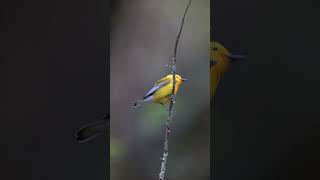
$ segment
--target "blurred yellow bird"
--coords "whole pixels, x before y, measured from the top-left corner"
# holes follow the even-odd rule
[[[157,81],[153,87],[147,93],[142,99],[137,101],[134,103],[134,107],[138,107],[139,106],[143,103],[148,102],[158,103],[165,107],[167,106],[164,106],[170,102],[170,95],[172,94],[173,80],[173,75],[171,74]],[[183,81],[184,81],[188,80],[183,78],[179,75],[175,75],[176,83],[174,94],[175,96],[178,91]]]
[[[210,44],[210,70],[211,80],[210,84],[211,88],[210,92],[211,98],[215,95],[218,84],[221,77],[227,69],[230,62],[243,59],[246,57],[242,55],[235,55],[230,53],[224,46],[219,43],[215,41],[211,41]]]

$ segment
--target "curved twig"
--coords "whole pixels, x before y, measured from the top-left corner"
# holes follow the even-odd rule
[[[168,145],[169,141],[168,139],[170,132],[170,122],[172,119],[172,114],[174,99],[175,98],[174,96],[176,81],[175,74],[176,76],[176,60],[177,48],[182,30],[184,23],[185,18],[188,10],[191,3],[191,0],[189,0],[189,2],[187,6],[185,11],[177,38],[175,43],[174,54],[171,68],[172,68],[173,83],[172,92],[170,98],[170,103],[168,111],[168,117],[166,123],[165,140],[164,142],[163,155],[161,159],[161,167],[159,175],[159,180],[164,180],[166,168],[168,153]]]

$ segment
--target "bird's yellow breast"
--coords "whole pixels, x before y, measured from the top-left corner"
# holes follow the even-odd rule
[[[170,96],[172,92],[173,81],[172,83],[172,80],[169,84],[161,88],[156,92],[155,93],[153,98],[153,102],[157,103],[161,103],[165,104],[169,102],[170,100]],[[176,81],[176,83],[174,95],[177,93],[180,87],[181,83],[180,81]]]
[[[212,98],[215,94],[217,87],[218,86],[221,73],[216,66],[214,66],[210,68],[210,76],[211,74],[210,82],[211,80],[210,85],[210,94]]]
[[[220,79],[223,74],[227,69],[230,62],[230,60],[227,56],[229,53],[230,55],[229,51],[220,44],[216,42],[211,42],[210,60],[214,61],[215,63],[210,69],[210,77],[211,75],[210,84],[210,94],[212,98],[215,94]],[[216,50],[212,50],[215,48],[216,48]]]

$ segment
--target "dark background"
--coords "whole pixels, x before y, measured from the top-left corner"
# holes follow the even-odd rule
[[[2,165],[0,173],[0,179],[5,180],[28,179],[37,180],[106,179],[109,154],[109,149],[106,142],[107,137],[101,137],[85,144],[79,144],[75,142],[74,134],[81,126],[102,116],[109,108],[109,72],[108,23],[109,5],[108,0],[101,0],[79,1],[75,0],[59,1],[36,0],[26,1],[11,1],[1,1],[1,51],[1,109],[0,119],[1,123],[1,150],[4,159],[0,160]]]
[[[319,45],[319,15],[320,5],[314,1],[281,1],[273,0],[265,1],[243,0],[239,1],[233,0],[213,0],[211,6],[211,25],[213,29],[212,38],[222,43],[232,52],[247,54],[248,60],[232,64],[229,70],[223,78],[214,99],[213,126],[211,130],[213,137],[211,142],[213,154],[212,158],[213,176],[216,180],[297,179],[320,179],[319,168],[320,153],[319,138],[320,134],[319,109],[320,76]]]
[[[1,1],[1,57],[0,62],[1,84],[0,92],[1,150],[3,156],[0,179],[80,179],[107,179],[108,147],[102,137],[86,144],[77,144],[74,140],[74,132],[82,125],[101,115],[109,109],[108,64],[108,24],[109,4],[107,0],[85,1]],[[219,180],[246,179],[319,179],[319,123],[318,107],[319,91],[319,27],[318,23],[319,5],[314,1],[303,1],[295,3],[291,1],[215,0],[211,3],[213,15],[212,17],[213,37],[234,52],[248,54],[247,61],[233,64],[221,82],[214,103],[212,150],[213,177]]]

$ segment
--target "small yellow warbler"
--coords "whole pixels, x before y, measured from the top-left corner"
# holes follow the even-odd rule
[[[210,49],[211,47],[210,54],[210,70],[211,80],[210,85],[211,87],[210,94],[212,98],[214,96],[220,79],[224,72],[227,70],[229,63],[238,60],[244,59],[246,57],[242,55],[235,55],[230,53],[224,46],[219,43],[215,41],[211,41],[210,44]]]
[[[139,100],[134,103],[134,107],[138,107],[140,105],[145,102],[149,102],[158,103],[165,107],[165,103],[166,104],[170,102],[170,96],[172,93],[173,82],[173,78],[172,74],[171,74],[157,81],[153,87],[147,93],[141,100]],[[184,81],[188,80],[183,78],[179,75],[175,75],[176,81],[176,83],[174,95],[177,93],[183,81]]]

